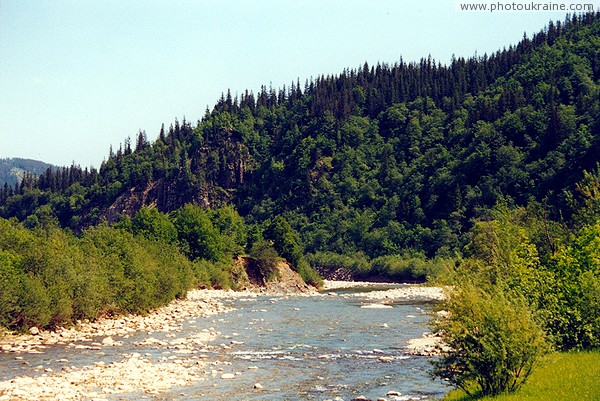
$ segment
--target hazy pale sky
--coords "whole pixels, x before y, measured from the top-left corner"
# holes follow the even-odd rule
[[[264,85],[276,88],[323,74],[338,74],[345,68],[356,68],[365,63],[413,61],[429,55],[446,65],[454,55],[467,57],[489,53],[518,42],[526,31],[529,35],[544,27],[550,20],[565,19],[563,13],[456,13],[454,0],[172,0],[39,0],[0,0],[0,157],[32,158],[59,165],[77,164],[98,167],[107,155],[111,144],[116,148],[130,135],[134,139],[139,130],[145,130],[150,140],[156,139],[162,122],[167,127],[177,118],[195,122],[203,115],[206,106],[212,107],[223,92],[241,93],[246,89],[256,92]]]

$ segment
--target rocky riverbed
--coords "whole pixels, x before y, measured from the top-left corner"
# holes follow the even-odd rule
[[[67,358],[60,358],[49,364],[31,365],[31,369],[35,374],[20,375],[0,381],[0,400],[62,399],[67,400],[85,399],[100,400],[112,399],[115,394],[142,393],[150,397],[169,389],[184,387],[200,381],[231,380],[243,374],[228,362],[213,360],[215,347],[224,352],[243,347],[243,343],[212,328],[205,328],[190,335],[182,335],[183,323],[189,325],[200,319],[217,319],[219,314],[230,310],[222,300],[234,298],[252,299],[260,295],[256,292],[241,292],[196,290],[190,292],[185,300],[178,300],[145,316],[127,316],[114,319],[107,318],[92,322],[82,322],[76,327],[47,332],[32,328],[29,335],[8,335],[0,339],[1,349],[5,354],[14,355],[14,363],[30,365],[28,354],[46,353],[49,349],[58,347],[75,352],[87,352],[95,362],[82,366],[71,364]],[[442,296],[442,290],[431,287],[412,286],[363,294],[365,305],[392,305],[394,301],[402,301],[416,297],[436,300]],[[432,337],[425,337],[408,346],[407,353],[424,354],[428,355],[439,341]],[[341,295],[327,292],[351,284],[345,283],[326,283],[326,292],[302,294],[296,296],[340,297],[355,296],[351,294]],[[135,346],[140,352],[118,352],[124,341],[131,341],[135,337]],[[104,356],[110,353],[119,357],[103,362]],[[262,385],[256,382],[254,390],[260,391]],[[217,339],[222,342],[215,346]]]

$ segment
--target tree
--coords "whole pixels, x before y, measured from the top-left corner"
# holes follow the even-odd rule
[[[224,251],[235,256],[242,254],[247,243],[247,230],[245,222],[234,207],[230,205],[226,205],[218,208],[210,212],[211,218],[215,227],[219,230],[224,243]]]
[[[265,239],[271,240],[274,247],[281,256],[297,267],[300,262],[304,259],[300,242],[299,235],[291,226],[285,218],[279,215],[275,217],[264,233]]]
[[[433,363],[435,367],[433,375],[449,381],[470,395],[496,395],[517,390],[527,379],[543,354],[548,350],[543,329],[538,323],[523,297],[506,294],[499,286],[490,292],[481,289],[470,283],[464,283],[450,292],[440,308],[447,312],[448,317],[439,319],[434,326],[449,349],[443,353],[441,359]]]
[[[215,262],[223,260],[224,256],[224,246],[222,238],[218,230],[214,226],[209,216],[208,212],[197,205],[188,204],[174,213],[174,224],[177,230],[180,243],[183,252],[192,260],[199,259],[204,259]]]
[[[159,212],[156,208],[142,207],[135,215],[131,221],[133,233],[137,235],[141,235],[151,240],[159,241],[163,241],[169,244],[173,244],[177,242],[178,232],[174,225],[165,214]]]
[[[583,227],[578,233],[571,245],[560,250],[550,263],[550,268],[556,278],[556,283],[553,287],[554,296],[558,301],[552,316],[548,323],[548,327],[551,333],[556,339],[559,347],[563,349],[592,349],[600,347],[600,258],[600,221],[595,224]]]

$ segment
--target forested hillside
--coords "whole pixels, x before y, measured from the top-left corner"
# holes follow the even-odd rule
[[[21,180],[25,175],[28,172],[37,176],[45,171],[53,165],[39,161],[19,158],[8,158],[4,159],[0,159],[0,184],[2,188],[4,198],[12,191],[14,192],[15,186],[16,184],[20,184]],[[6,183],[6,189],[4,187]]]
[[[454,59],[446,66],[430,58],[414,63],[368,65],[278,89],[264,87],[259,93],[246,92],[235,96],[228,92],[195,124],[185,120],[161,129],[157,139],[149,140],[145,131],[111,151],[99,170],[71,167],[48,170],[38,177],[27,175],[17,194],[1,193],[0,216],[25,221],[28,217],[49,209],[62,226],[78,232],[103,221],[118,222],[122,215],[133,216],[145,204],[167,213],[193,202],[207,208],[233,204],[250,227],[262,227],[281,215],[300,235],[301,251],[321,261],[338,254],[364,260],[395,254],[451,255],[463,249],[473,222],[500,201],[533,209],[546,217],[576,225],[572,216],[580,199],[574,185],[582,179],[584,170],[593,171],[600,158],[600,14],[570,16],[563,22],[551,23],[542,31],[492,55]]]

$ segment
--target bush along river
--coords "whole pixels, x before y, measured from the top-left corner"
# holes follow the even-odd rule
[[[411,339],[419,339],[427,335],[432,301],[442,296],[440,289],[403,285],[329,289],[320,294],[281,295],[214,291],[193,291],[188,299],[146,318],[120,319],[107,326],[97,323],[88,333],[71,330],[44,337],[42,333],[10,342],[4,340],[0,357],[0,400],[42,399],[142,400],[338,400],[368,399],[379,400],[422,400],[440,398],[450,389],[443,383],[429,377],[431,356],[422,356],[434,350],[429,340],[415,350],[408,347]]]

